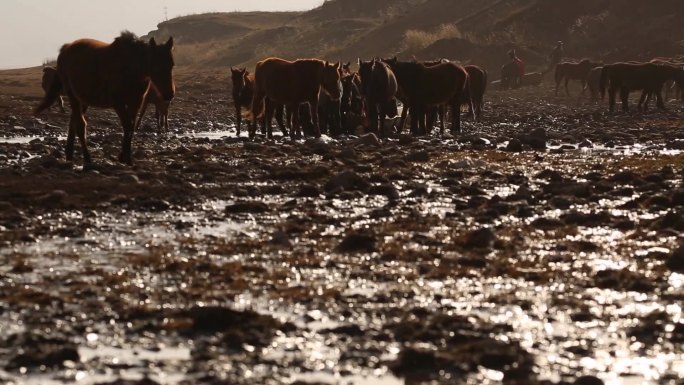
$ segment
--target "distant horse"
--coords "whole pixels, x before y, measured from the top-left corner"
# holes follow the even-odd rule
[[[140,128],[141,123],[149,104],[155,104],[155,118],[158,130],[168,130],[169,127],[168,120],[170,101],[163,100],[158,94],[156,90],[151,87],[147,94],[141,110],[137,119],[134,130],[136,131]]]
[[[411,130],[414,135],[426,133],[425,115],[429,107],[447,104],[452,108],[452,131],[460,131],[461,127],[460,112],[460,106],[464,96],[467,84],[468,74],[464,68],[454,63],[442,63],[428,68],[423,63],[411,62],[401,62],[394,58],[385,61],[395,74],[399,87],[399,95],[406,101],[405,105],[411,110]]]
[[[376,59],[369,61],[361,61],[359,58],[359,73],[361,80],[362,87],[361,92],[363,96],[366,113],[371,124],[370,128],[372,132],[377,132],[381,138],[384,137],[385,119],[388,113],[387,109],[389,104],[395,100],[398,89],[397,80],[393,72],[388,65]]]
[[[238,138],[240,136],[242,119],[242,107],[251,109],[251,105],[253,96],[254,80],[254,75],[244,68],[235,68],[231,67],[231,73],[232,93],[235,110],[235,116],[237,128],[236,129]],[[275,110],[275,117],[280,129],[283,133],[283,135],[287,135],[286,125],[283,120],[284,108],[282,104],[278,104],[274,106]],[[262,124],[262,133],[266,131],[266,123],[265,118]]]
[[[286,105],[293,113],[292,121],[291,138],[295,136],[295,129],[299,130],[299,104],[304,103],[310,103],[315,135],[320,138],[318,108],[319,92],[321,88],[334,100],[339,99],[341,94],[341,63],[333,64],[317,59],[302,59],[292,62],[277,58],[269,58],[257,63],[255,74],[254,93],[252,103],[252,131],[249,136],[253,136],[256,130],[256,118],[264,114],[264,106],[266,106],[266,119],[268,123],[268,135],[271,136],[270,118],[274,111],[263,101],[267,98],[275,102]]]
[[[570,95],[568,85],[569,80],[579,80],[582,84],[582,93],[584,91],[589,73],[593,68],[602,66],[602,63],[593,62],[588,59],[584,59],[579,62],[566,62],[558,63],[555,68],[555,80],[556,86],[555,91],[555,95],[558,96],[558,89],[562,81],[565,80],[565,89],[568,96]]]
[[[84,115],[89,106],[115,109],[123,127],[122,149],[118,160],[123,163],[132,164],[132,151],[131,147],[135,120],[141,108],[147,93],[152,85],[158,90],[162,100],[169,101],[174,97],[175,89],[172,71],[174,64],[172,51],[173,47],[173,38],[169,38],[165,44],[158,45],[153,37],[147,44],[129,32],[124,32],[110,44],[90,39],[82,39],[63,46],[57,60],[58,77],[52,84],[47,94],[35,111],[36,114],[46,109],[56,101],[62,90],[66,92],[71,106],[71,116],[65,152],[67,160],[73,160],[74,138],[78,135],[83,154],[84,166],[91,164],[91,157],[87,148],[86,137],[86,121]]]
[[[584,87],[585,89],[589,88],[590,96],[591,100],[594,101],[598,100],[600,93],[600,83],[601,73],[604,66],[598,66],[600,67],[595,67],[590,70]]]
[[[57,69],[53,67],[44,67],[43,72],[41,84],[43,91],[47,94],[53,83],[58,76]],[[65,113],[64,104],[62,94],[60,94],[57,100],[55,100],[59,102],[59,106],[62,113]]]
[[[484,96],[488,83],[487,79],[488,75],[486,71],[475,65],[466,65],[464,68],[468,74],[469,87],[466,87],[464,101],[464,103],[468,105],[469,111],[474,120],[481,120],[482,110],[484,102]]]
[[[611,112],[614,110],[616,93],[620,91],[623,111],[629,111],[628,100],[630,91],[643,91],[639,104],[640,106],[648,94],[651,93],[656,95],[658,108],[665,109],[661,93],[664,84],[669,80],[675,80],[680,86],[684,84],[684,70],[680,67],[650,63],[614,63],[616,64],[606,65],[602,69],[600,81],[600,93],[604,98],[607,86],[609,94],[609,108]]]
[[[502,89],[516,88],[520,87],[522,82],[522,78],[520,74],[520,69],[515,62],[508,62],[501,67],[501,77],[500,84]]]

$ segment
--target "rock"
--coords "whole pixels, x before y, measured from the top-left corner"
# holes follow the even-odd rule
[[[244,201],[238,202],[226,206],[224,210],[226,214],[250,213],[254,214],[258,214],[263,213],[269,211],[269,206],[263,202],[253,201]]]
[[[151,198],[147,198],[149,199],[144,199],[138,202],[137,206],[141,209],[146,211],[157,212],[162,212],[171,209],[171,204],[167,201],[161,199]]]
[[[523,149],[521,141],[515,138],[510,140],[506,147],[506,151],[513,152],[521,152]]]
[[[540,127],[531,131],[529,134],[525,135],[521,138],[522,143],[526,144],[536,150],[546,150],[547,137],[545,129]]]
[[[321,191],[319,187],[315,185],[311,184],[304,184],[300,186],[299,190],[296,194],[296,196],[301,197],[318,197],[321,193]]]
[[[404,134],[400,134],[398,138],[398,143],[401,145],[408,145],[414,143],[416,139],[411,135]]]
[[[277,231],[273,233],[273,234],[270,242],[275,245],[290,246],[291,244],[290,238],[288,234],[286,232],[282,231]]]
[[[594,144],[588,139],[584,139],[583,141],[578,144],[578,148],[593,148],[594,146]]]
[[[41,196],[36,199],[40,204],[45,205],[51,206],[60,204],[66,199],[68,195],[65,191],[61,190],[55,190],[47,194]]]
[[[399,193],[396,187],[391,183],[386,183],[380,185],[372,186],[369,190],[369,194],[374,195],[382,195],[386,197],[391,200],[395,200],[400,197]]]
[[[304,143],[314,154],[321,155],[329,154],[331,150],[331,146],[320,138],[314,139],[309,139]]]
[[[352,232],[346,235],[339,245],[336,247],[336,251],[345,253],[362,252],[373,252],[377,250],[376,245],[376,241],[375,237],[365,233]]]
[[[134,174],[124,174],[119,177],[120,181],[125,183],[134,184],[138,184],[140,183],[140,179]]]
[[[490,228],[485,227],[471,232],[467,235],[466,240],[465,246],[469,248],[476,248],[481,249],[490,248],[494,243],[497,239],[495,232]]]
[[[604,385],[604,382],[600,379],[594,376],[588,375],[583,376],[579,377],[574,381],[573,385]]]
[[[382,144],[380,140],[375,133],[368,133],[361,136],[353,142],[356,145],[378,146]]]
[[[422,150],[418,151],[413,151],[406,155],[405,160],[411,162],[426,162],[430,160],[430,156],[428,152],[425,150]]]
[[[332,192],[338,190],[352,191],[357,190],[364,190],[369,187],[369,183],[363,178],[356,173],[352,171],[344,171],[334,176],[328,181],[324,187],[326,192]]]
[[[667,267],[674,272],[680,273],[684,273],[684,245],[681,245],[672,252],[668,257],[666,264]]]

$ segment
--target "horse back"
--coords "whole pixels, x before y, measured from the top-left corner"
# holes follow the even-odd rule
[[[318,72],[324,64],[321,60],[312,59],[289,61],[278,58],[269,58],[258,63],[255,70],[255,86],[262,92],[270,98],[282,103],[301,102],[308,98],[318,94],[320,86]]]
[[[423,103],[430,104],[442,103],[464,92],[468,76],[466,70],[462,67],[454,63],[443,63],[428,67],[423,67],[421,73],[419,83],[424,84],[420,88],[422,91],[419,98]]]

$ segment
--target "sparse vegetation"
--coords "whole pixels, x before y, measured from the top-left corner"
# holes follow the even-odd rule
[[[443,24],[433,31],[409,30],[404,33],[404,46],[407,51],[412,52],[418,51],[429,46],[434,43],[440,40],[445,39],[461,38],[464,36],[455,24]]]

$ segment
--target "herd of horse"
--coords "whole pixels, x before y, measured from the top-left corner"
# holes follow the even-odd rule
[[[317,59],[301,59],[292,61],[276,58],[268,58],[257,63],[254,74],[245,69],[231,68],[232,91],[238,135],[240,137],[244,116],[248,121],[248,133],[251,139],[256,135],[257,122],[261,121],[262,133],[272,138],[271,120],[275,117],[282,133],[293,138],[304,135],[320,136],[324,131],[333,135],[352,133],[360,127],[381,137],[386,136],[386,119],[398,116],[398,100],[403,107],[397,130],[401,132],[410,113],[410,130],[413,135],[426,135],[439,119],[440,133],[444,132],[446,119],[450,116],[452,133],[461,131],[461,111],[465,106],[474,120],[481,120],[484,96],[488,83],[488,72],[475,65],[463,65],[444,59],[430,62],[400,61],[396,57],[387,59],[358,60],[358,72],[351,71],[351,63],[332,63]],[[132,138],[149,104],[155,104],[157,124],[161,128],[168,127],[169,105],[175,94],[173,48],[173,38],[160,45],[153,38],[146,42],[126,31],[109,44],[91,39],[82,39],[63,46],[58,56],[56,68],[46,67],[43,73],[44,98],[35,111],[36,115],[58,102],[63,112],[63,96],[69,100],[71,111],[65,154],[67,160],[73,160],[75,136],[79,138],[85,168],[91,164],[91,158],[87,148],[85,113],[90,106],[114,109],[121,121],[124,133],[119,161],[132,164],[131,148]],[[630,91],[643,91],[639,107],[655,97],[659,108],[664,108],[661,90],[676,87],[680,90],[684,88],[684,71],[681,58],[658,58],[646,63],[629,62],[605,65],[587,60],[559,63],[555,68],[556,95],[563,80],[568,94],[568,80],[579,80],[590,91],[593,98],[603,97],[608,89],[610,111],[614,109],[616,93],[620,92],[624,110],[628,109],[627,101]],[[503,66],[502,80],[510,68]]]
[[[665,109],[663,98],[663,91],[665,91],[665,99],[669,97],[671,91],[675,91],[675,97],[684,99],[684,57],[677,57],[673,58],[656,58],[648,62],[641,62],[635,61],[606,64],[585,59],[578,62],[563,62],[556,65],[555,74],[555,92],[557,96],[560,85],[564,83],[566,94],[569,95],[568,84],[570,80],[581,81],[583,94],[588,88],[592,100],[604,99],[607,91],[609,98],[609,111],[615,111],[616,97],[619,91],[623,111],[629,111],[629,93],[635,91],[641,91],[641,96],[638,103],[638,109],[646,111],[652,98],[656,97],[656,106],[660,109]]]

